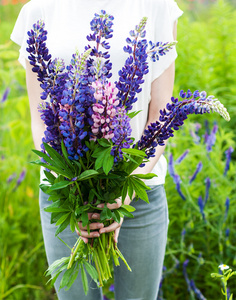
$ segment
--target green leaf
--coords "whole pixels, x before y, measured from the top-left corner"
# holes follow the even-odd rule
[[[57,174],[63,175],[64,177],[68,178],[72,178],[74,177],[69,175],[71,175],[71,172],[68,173],[67,171],[63,170],[60,168],[49,165],[40,161],[41,160],[37,160],[29,163],[33,164],[38,165],[45,168],[55,172]]]
[[[62,152],[67,164],[71,167],[69,168],[73,168],[73,165],[68,157],[68,154],[66,148],[64,144],[64,143],[63,139],[61,142],[61,146]]]
[[[88,281],[86,273],[84,269],[83,264],[81,264],[81,275],[82,279],[83,287],[85,294],[86,296],[88,292]]]
[[[62,189],[74,183],[74,181],[60,181],[56,183],[49,188],[48,192],[50,192],[56,190]]]
[[[118,211],[117,210],[113,210],[112,215],[112,217],[114,220],[115,221],[118,223],[120,223],[121,216],[120,215]]]
[[[65,222],[65,221],[70,214],[70,211],[69,213],[63,214],[61,218],[56,222],[56,226],[57,226]]]
[[[44,209],[46,212],[50,212],[51,213],[56,212],[60,213],[58,212],[70,212],[70,210],[65,208],[57,207],[48,207]]]
[[[143,110],[138,110],[140,111],[135,111],[127,114],[128,117],[132,119],[133,118],[141,112]]]
[[[64,222],[65,223],[60,224],[56,231],[55,236],[56,236],[65,229],[66,229],[70,222],[70,212],[67,218]]]
[[[153,177],[157,177],[157,175],[153,173],[150,173],[146,174],[136,174],[132,175],[132,176],[142,179],[152,179]]]
[[[133,214],[126,210],[125,208],[121,207],[117,209],[119,212],[120,213],[124,216],[131,218],[134,218]]]
[[[96,170],[90,169],[92,170],[87,170],[81,173],[82,174],[78,177],[77,181],[81,181],[86,180],[93,177],[97,176],[98,172]]]
[[[143,157],[147,156],[146,155],[146,153],[144,151],[132,148],[126,149],[127,148],[123,148],[120,150],[124,153],[130,154],[134,156]]]
[[[65,288],[65,291],[68,291],[71,287],[75,281],[78,275],[79,271],[79,267],[78,266],[78,271],[77,269],[71,277],[70,280],[67,285],[67,288]]]
[[[84,261],[84,265],[88,273],[95,282],[98,278],[98,274],[95,268],[90,264],[86,261]]]
[[[143,181],[137,178],[131,177],[130,176],[130,180],[132,180],[133,187],[135,192],[138,197],[148,203],[149,203],[148,197],[146,191],[146,190],[151,188],[147,187]]]
[[[133,206],[129,205],[122,204],[124,205],[120,206],[125,209],[129,212],[134,212],[136,210]]]
[[[81,218],[82,220],[82,226],[84,227],[88,225],[89,220],[87,211],[84,211],[82,214]]]
[[[60,289],[65,287],[69,282],[70,278],[73,273],[76,266],[76,264],[74,263],[71,268],[66,270],[67,271],[63,274],[60,284]]]
[[[70,221],[70,226],[71,232],[74,232],[75,230],[75,224],[76,220],[75,219],[74,214],[71,214]]]
[[[52,184],[54,183],[54,181],[56,178],[51,172],[44,170],[44,173],[49,182]]]
[[[106,147],[111,147],[111,143],[106,139],[104,138],[99,139],[97,140],[99,144],[103,147],[108,148]]]
[[[112,168],[114,164],[114,155],[113,157],[110,153],[110,147],[104,157],[103,162],[103,169],[106,175],[107,175]]]

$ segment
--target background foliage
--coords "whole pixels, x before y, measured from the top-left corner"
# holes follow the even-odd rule
[[[180,189],[187,200],[182,199],[170,174],[167,176],[166,187],[169,204],[169,216],[170,220],[167,250],[160,299],[221,299],[219,283],[210,278],[210,272],[217,272],[219,263],[225,263],[236,269],[235,224],[236,195],[235,190],[235,150],[232,154],[232,159],[228,172],[224,175],[226,163],[225,151],[231,147],[235,149],[236,91],[236,57],[235,53],[236,35],[236,9],[232,2],[220,1],[176,1],[186,13],[180,18],[178,26],[178,48],[179,56],[176,62],[176,79],[174,95],[178,95],[180,89],[196,89],[205,90],[219,98],[229,110],[232,120],[228,123],[216,115],[207,116],[208,124],[203,117],[192,117],[170,142],[166,151],[166,158],[173,156],[175,174],[181,177]],[[25,72],[18,62],[18,47],[9,41],[9,37],[22,4],[0,6],[0,177],[1,182],[0,195],[0,299],[56,299],[54,292],[47,286],[43,273],[47,267],[41,231],[38,204],[38,188],[39,174],[38,169],[28,163],[35,158],[31,151],[33,144],[30,129],[30,114],[25,85]],[[202,210],[199,205],[199,197],[206,198],[206,182],[209,178],[211,183],[208,198]],[[200,161],[202,162],[202,169],[190,185],[189,181]],[[185,149],[189,149],[189,153],[179,165],[176,161]],[[236,298],[236,286],[233,280],[228,283]],[[213,127],[216,122],[218,126],[214,140]],[[2,95],[10,89],[7,99]],[[112,293],[106,291],[107,297],[112,297]],[[209,145],[213,146],[210,152],[206,149]]]

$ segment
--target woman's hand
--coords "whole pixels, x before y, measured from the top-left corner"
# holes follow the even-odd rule
[[[95,231],[90,231],[90,234],[88,234],[87,227],[82,227],[82,222],[78,222],[78,226],[79,226],[81,232],[80,232],[76,229],[77,234],[82,238],[85,243],[88,243],[88,238],[93,238],[101,236],[99,235],[101,234],[114,231],[114,242],[117,243],[119,234],[120,228],[123,222],[123,218],[122,217],[119,223],[115,221],[110,225],[106,227],[105,228],[103,223],[96,222],[89,224],[90,230],[94,230]],[[108,202],[107,207],[110,209],[117,209],[122,205],[122,201],[120,198],[116,199],[116,203],[110,204]],[[97,213],[88,213],[89,219],[90,220],[99,220],[101,216]],[[126,205],[130,204],[131,200],[128,198],[124,200]],[[100,204],[96,207],[100,208],[103,208],[105,204]]]

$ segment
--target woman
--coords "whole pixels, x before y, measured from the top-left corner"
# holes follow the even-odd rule
[[[176,39],[176,20],[183,13],[173,0],[102,0],[32,0],[23,7],[18,18],[11,37],[13,41],[20,45],[20,61],[26,69],[26,80],[30,104],[32,131],[35,147],[40,150],[41,141],[44,131],[44,125],[37,110],[37,106],[41,101],[40,97],[41,89],[35,73],[32,72],[27,56],[26,48],[27,32],[37,20],[43,19],[48,33],[47,45],[52,56],[63,58],[68,65],[72,54],[76,48],[81,52],[87,44],[86,37],[90,32],[90,22],[95,14],[102,9],[114,16],[113,38],[109,40],[111,47],[110,52],[112,65],[113,81],[118,80],[118,72],[123,66],[127,56],[122,49],[125,44],[125,39],[129,36],[129,32],[144,16],[148,18],[146,29],[147,33],[146,40],[169,42]],[[119,247],[132,269],[132,273],[128,271],[124,264],[114,269],[115,283],[115,300],[155,300],[157,297],[164,257],[167,236],[168,218],[168,210],[164,187],[167,164],[163,155],[164,147],[158,147],[155,156],[142,169],[136,168],[135,173],[155,173],[159,176],[145,182],[153,188],[148,193],[150,203],[148,204],[140,200],[132,204],[136,209],[133,220],[125,219],[122,225],[115,222],[105,228],[99,223],[93,223],[90,229],[98,229],[89,234],[80,222],[81,235],[86,243],[89,238],[111,231],[115,231],[115,241],[119,241]],[[159,118],[159,112],[171,98],[174,81],[174,62],[177,55],[174,48],[156,63],[149,63],[149,72],[146,76],[144,84],[133,109],[141,112],[132,121],[133,136],[138,140],[146,126]],[[69,255],[68,250],[55,236],[56,226],[50,224],[50,215],[42,210],[47,204],[47,195],[40,191],[40,208],[45,247],[49,264],[62,257]],[[59,290],[59,279],[55,285],[59,300],[79,299],[98,300],[102,299],[102,292],[92,282],[87,296],[84,295],[80,276],[69,291]],[[72,247],[75,241],[75,237],[68,228],[60,236],[66,243]],[[122,205],[118,198],[117,203],[109,206],[114,209]],[[131,200],[127,197],[125,203],[129,204]],[[99,217],[96,214],[90,217],[95,219]]]

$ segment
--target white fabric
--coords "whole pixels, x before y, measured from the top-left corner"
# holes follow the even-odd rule
[[[147,32],[146,39],[155,42],[159,41],[166,42],[173,41],[173,25],[175,21],[182,13],[174,0],[68,0],[30,0],[22,9],[19,15],[10,38],[21,46],[19,60],[24,67],[25,59],[29,56],[26,50],[27,44],[27,32],[37,20],[43,19],[48,33],[47,45],[53,58],[58,57],[63,58],[68,65],[72,54],[77,49],[83,53],[84,46],[88,44],[86,37],[90,32],[90,23],[95,13],[103,9],[108,13],[114,16],[114,28],[113,38],[109,40],[111,46],[110,53],[113,66],[112,71],[112,81],[118,80],[118,72],[122,67],[128,55],[123,52],[123,48],[126,44],[125,40],[129,35],[129,31],[133,29],[145,15],[148,19],[146,28]],[[176,49],[172,49],[166,56],[161,57],[159,61],[155,63],[150,62],[149,67],[149,72],[145,77],[145,83],[142,87],[142,92],[138,95],[138,99],[133,108],[135,110],[141,110],[142,112],[132,120],[131,125],[133,129],[132,135],[137,140],[141,137],[147,120],[149,101],[152,81],[161,75],[177,57]],[[167,163],[163,154],[152,171],[159,176],[147,182],[148,185],[164,184],[167,167]]]

